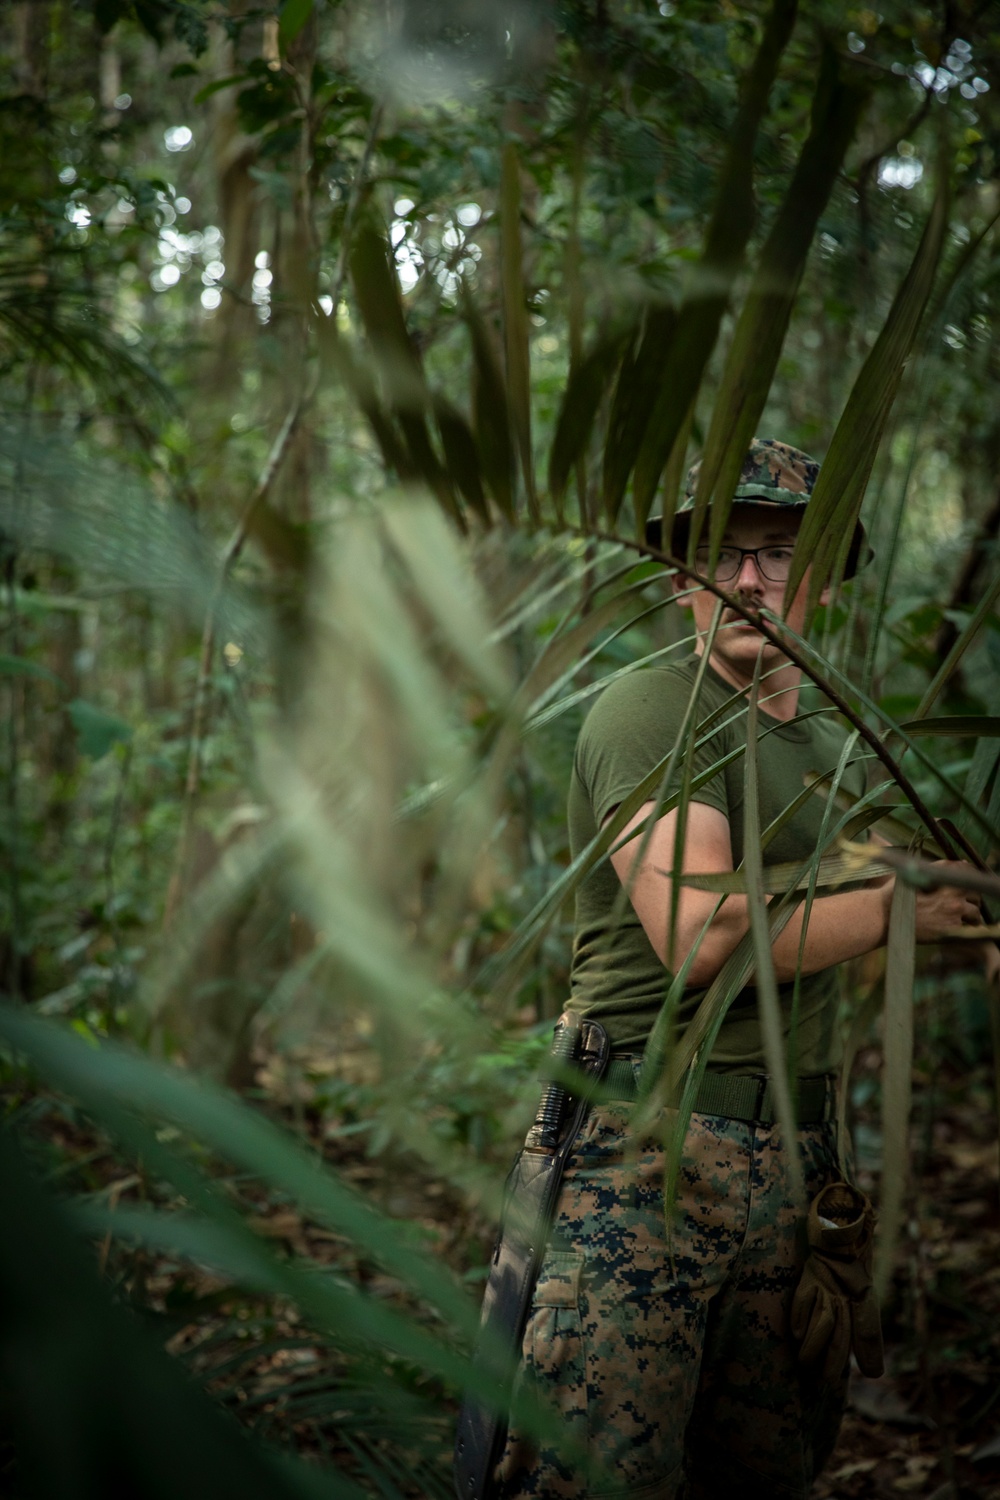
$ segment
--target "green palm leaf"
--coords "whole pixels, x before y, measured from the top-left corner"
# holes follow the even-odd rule
[[[857,72],[828,45],[824,50],[813,106],[810,131],[772,228],[759,257],[753,280],[738,320],[720,384],[703,453],[691,531],[691,548],[697,544],[707,506],[712,506],[711,546],[717,549],[726,526],[731,496],[736,488],[743,459],[765,407],[816,227],[836,180],[868,94],[868,85]]]
[[[791,35],[797,11],[796,0],[772,0],[757,53],[745,77],[701,257],[679,315],[660,372],[657,394],[635,461],[634,498],[637,525],[641,528],[650,512],[656,488],[699,389],[753,226],[753,156],[756,139],[783,51]],[[609,518],[613,525],[617,514],[609,509]]]
[[[942,158],[934,202],[917,251],[894,300],[885,323],[854,384],[824,460],[816,486],[804,515],[786,593],[786,605],[795,596],[807,568],[811,566],[808,600],[813,609],[825,584],[843,564],[854,530],[876,453],[925,309],[930,296],[948,222],[950,199],[948,172]]]

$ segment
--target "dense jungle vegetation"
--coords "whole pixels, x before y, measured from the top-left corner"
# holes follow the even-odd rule
[[[690,647],[690,625],[663,588],[662,562],[636,541],[650,512],[672,513],[687,463],[705,452],[699,503],[720,517],[750,435],[783,437],[825,461],[798,552],[818,583],[839,577],[856,515],[863,514],[876,556],[797,645],[810,680],[803,707],[836,706],[871,757],[870,796],[851,808],[827,785],[830,839],[805,895],[866,868],[842,843],[877,825],[903,868],[888,954],[854,964],[844,986],[845,1081],[861,1182],[880,1197],[889,1378],[858,1384],[825,1496],[1000,1494],[1000,1250],[994,1069],[997,1005],[967,944],[914,951],[906,930],[922,860],[959,854],[980,865],[988,904],[1000,837],[1000,342],[1000,8],[990,0],[884,0],[882,9],[775,0],[15,0],[0,11],[0,694],[3,698],[0,919],[3,1229],[0,1250],[1,1488],[12,1496],[448,1496],[450,1438],[507,1163],[532,1113],[547,1035],[567,996],[574,888],[617,831],[571,862],[563,813],[575,735],[608,676]],[[709,1027],[751,971],[750,940],[713,990]],[[705,1065],[688,1036],[668,1056],[665,1088]]]

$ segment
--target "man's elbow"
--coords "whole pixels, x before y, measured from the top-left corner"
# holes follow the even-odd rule
[[[692,961],[687,973],[686,983],[688,988],[702,989],[708,987],[717,977],[728,955],[724,953],[716,953],[699,950]]]
[[[661,960],[672,973],[677,974],[691,956],[685,977],[686,988],[704,989],[714,981],[735,945],[722,935],[710,932],[685,941],[683,937],[675,944],[672,952],[667,949],[658,953]]]

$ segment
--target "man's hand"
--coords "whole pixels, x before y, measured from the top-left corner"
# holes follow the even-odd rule
[[[918,891],[916,898],[916,942],[929,943],[945,940],[951,931],[962,926],[982,925],[981,899],[976,892],[946,884],[927,891]],[[934,861],[934,869],[940,873],[951,870],[975,875],[975,867],[966,861]],[[895,884],[894,877],[878,888],[886,915],[886,928]]]
[[[1000,977],[1000,948],[995,942],[987,942],[981,945],[981,953],[985,978],[988,985],[994,985]]]

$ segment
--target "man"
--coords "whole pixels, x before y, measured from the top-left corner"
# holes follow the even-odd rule
[[[522,1392],[535,1386],[562,1413],[567,1448],[541,1450],[513,1429],[496,1476],[501,1496],[575,1500],[718,1500],[727,1495],[803,1500],[836,1439],[847,1372],[831,1380],[800,1366],[788,1310],[804,1262],[803,1210],[791,1193],[787,1151],[775,1121],[753,984],[734,999],[718,1034],[685,1141],[670,1237],[665,1224],[662,1141],[632,1139],[628,1125],[646,1043],[673,974],[693,953],[678,1018],[682,1027],[749,926],[747,900],[682,886],[673,901],[671,887],[680,814],[649,800],[626,827],[636,832],[587,878],[578,895],[571,1009],[608,1030],[612,1048],[603,1103],[590,1109],[570,1154],[523,1341]],[[681,737],[699,666],[704,665],[694,716],[693,786],[681,851],[682,872],[730,872],[742,862],[747,698],[761,654],[759,770],[760,828],[766,831],[802,791],[807,773],[834,771],[847,735],[828,712],[797,719],[800,671],[733,608],[723,608],[704,664],[717,598],[688,577],[674,578],[693,614],[697,643],[689,660],[620,677],[604,692],[582,728],[573,770],[568,813],[573,850],[582,849]],[[798,1140],[809,1199],[843,1175],[836,1148],[832,1080],[839,1063],[836,964],[884,945],[893,883],[816,897],[804,936],[801,906],[772,944],[786,1035],[798,1072]],[[786,444],[758,438],[747,453],[713,580],[744,606],[781,615],[794,542],[819,469],[813,459]],[[808,862],[820,838],[824,804],[818,795],[804,801],[767,843],[765,863]],[[947,886],[917,897],[917,940],[932,941],[962,922],[981,921],[975,898]],[[697,471],[691,472],[668,550],[685,556]],[[807,577],[783,617],[794,631],[804,626]],[[856,796],[865,788],[862,766],[850,764],[841,784]],[[847,567],[852,572],[867,544],[859,526]],[[696,555],[703,577],[710,563],[707,546]]]

